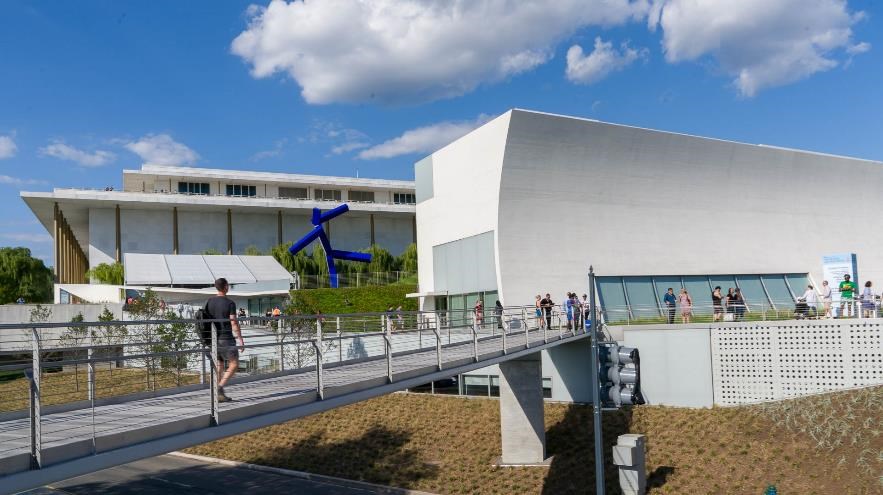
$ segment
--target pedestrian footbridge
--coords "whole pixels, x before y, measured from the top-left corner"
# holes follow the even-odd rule
[[[470,314],[434,313],[368,314],[341,316],[297,316],[255,320],[245,324],[246,344],[240,360],[241,373],[224,388],[232,402],[217,403],[217,375],[197,334],[198,322],[191,320],[153,320],[59,324],[39,323],[1,326],[0,372],[15,378],[4,382],[8,392],[0,400],[0,493],[13,493],[79,475],[176,450],[373,398],[498,363],[500,375],[504,462],[527,463],[543,461],[542,380],[538,351],[590,337],[584,330],[567,330],[557,318],[546,326],[521,308],[507,308],[503,316],[477,323]]]

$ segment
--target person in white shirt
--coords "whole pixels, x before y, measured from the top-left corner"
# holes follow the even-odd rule
[[[817,307],[818,299],[817,295],[812,285],[808,285],[806,290],[801,297],[806,303],[809,309],[809,315],[812,317],[817,317],[818,315]]]
[[[821,292],[821,297],[825,313],[824,314],[825,318],[832,318],[832,291],[827,280],[824,280]]]

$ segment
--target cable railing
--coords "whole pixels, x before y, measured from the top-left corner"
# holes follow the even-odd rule
[[[607,324],[617,325],[667,324],[730,322],[751,321],[776,321],[798,319],[854,318],[877,318],[881,313],[881,302],[878,296],[866,301],[859,298],[847,300],[807,302],[803,300],[780,300],[757,303],[747,301],[717,305],[713,303],[697,302],[687,305],[677,303],[672,306],[649,304],[606,305],[601,308],[602,321]]]
[[[400,283],[411,283],[416,284],[417,280],[417,276],[416,272],[401,271],[389,271],[385,272],[345,273],[338,274],[338,288],[354,288],[368,286],[377,286],[390,285]],[[296,288],[301,289],[330,288],[330,278],[328,274],[310,275],[302,275],[298,274],[296,278]]]
[[[0,422],[27,421],[30,427],[4,430],[4,442],[0,443],[0,457],[29,453],[32,469],[42,466],[43,441],[87,442],[93,454],[103,449],[99,437],[132,429],[132,416],[95,409],[102,406],[125,408],[127,402],[190,392],[201,393],[192,405],[210,415],[211,424],[220,424],[222,408],[232,407],[219,401],[219,384],[224,370],[215,358],[222,344],[216,330],[203,334],[204,323],[223,323],[230,320],[158,319],[129,321],[0,324],[4,337],[0,351]],[[239,369],[229,385],[296,375],[302,378],[285,382],[284,393],[314,394],[316,400],[324,400],[326,392],[344,386],[346,366],[368,364],[387,383],[394,383],[400,375],[425,369],[428,364],[436,372],[468,362],[478,362],[490,353],[498,356],[587,332],[586,320],[578,316],[569,323],[564,309],[556,306],[538,317],[533,307],[508,307],[501,310],[395,311],[385,313],[290,315],[238,319],[251,325],[239,352]],[[157,424],[181,414],[182,401],[150,401],[149,412],[138,418],[141,426]],[[77,411],[77,420],[69,423],[44,419],[51,414]]]

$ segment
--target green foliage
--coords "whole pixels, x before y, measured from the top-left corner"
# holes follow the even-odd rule
[[[124,285],[124,269],[122,264],[115,262],[111,264],[102,263],[86,272],[86,276],[91,279],[97,280],[100,284],[117,285]]]
[[[399,258],[400,262],[400,270],[405,272],[416,273],[418,269],[417,247],[416,243],[410,243]]]
[[[314,314],[318,312],[326,314],[383,312],[390,306],[395,307],[402,306],[404,311],[417,311],[417,298],[406,298],[405,294],[417,292],[417,285],[390,285],[388,286],[379,286],[352,288],[295,290],[291,292],[291,300],[286,309],[286,314]]]
[[[132,343],[137,344],[135,351],[143,354],[176,351],[187,349],[191,345],[188,341],[188,325],[183,321],[179,323],[174,321],[170,323],[146,323],[133,329]],[[180,316],[170,310],[165,309],[162,299],[148,287],[130,306],[129,311],[133,320],[181,320]],[[177,356],[169,356],[158,359],[151,357],[145,358],[145,364],[152,371],[159,369],[180,369],[186,366],[187,354],[182,354]]]
[[[212,248],[210,248],[205,250],[200,254],[205,255],[220,255],[222,254],[219,250]]]
[[[250,256],[260,256],[264,254],[260,249],[253,245],[250,245],[245,248],[244,253],[245,255]]]
[[[45,266],[42,260],[32,257],[29,249],[21,247],[2,247],[0,251],[0,304],[12,303],[21,297],[27,302],[47,302],[52,300],[53,278],[51,270]]]
[[[375,244],[366,251],[372,255],[371,262],[367,264],[367,272],[381,272],[396,271],[398,268],[398,260],[385,249]]]
[[[35,323],[48,322],[51,317],[52,312],[50,308],[42,305],[38,303],[35,307],[30,310],[29,319],[30,322]]]

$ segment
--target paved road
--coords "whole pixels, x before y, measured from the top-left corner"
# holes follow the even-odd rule
[[[23,492],[28,495],[57,495],[61,494],[96,495],[137,494],[141,495],[188,494],[209,494],[278,493],[312,495],[364,495],[387,493],[382,489],[356,488],[329,483],[306,480],[290,476],[210,463],[168,455],[142,460],[53,484],[49,487]]]

